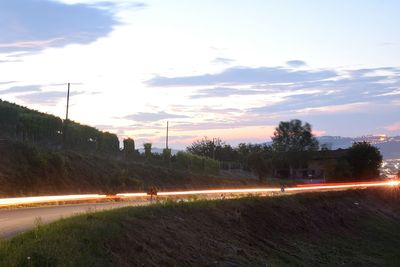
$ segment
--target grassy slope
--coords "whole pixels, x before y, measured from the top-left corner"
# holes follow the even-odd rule
[[[191,173],[187,171],[157,166],[143,162],[125,162],[92,155],[87,155],[74,152],[61,152],[39,151],[20,144],[8,143],[0,147],[0,197],[46,194],[55,194],[98,193],[103,192],[108,193],[125,191],[144,190],[149,186],[155,186],[168,189],[197,188],[205,188],[211,186],[240,186],[259,183],[256,179],[244,179],[222,178],[200,173]]]
[[[217,201],[199,201],[188,203],[168,203],[145,207],[128,208],[84,215],[59,221],[48,226],[41,226],[32,231],[0,244],[0,266],[195,266],[286,266],[398,266],[400,259],[400,191],[387,190],[358,190],[324,193],[316,193],[270,198],[249,197],[244,199]],[[32,257],[28,265],[27,256]]]

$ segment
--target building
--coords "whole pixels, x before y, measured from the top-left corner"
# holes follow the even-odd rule
[[[337,150],[326,150],[311,152],[310,151],[308,155],[304,154],[299,154],[299,160],[297,166],[291,168],[288,164],[277,164],[272,173],[273,177],[282,178],[301,179],[312,180],[310,179],[325,180],[331,177],[334,171],[340,160],[345,158],[347,154],[348,149],[339,149]],[[285,157],[284,153],[281,158]]]

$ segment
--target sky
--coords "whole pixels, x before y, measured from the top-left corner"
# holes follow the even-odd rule
[[[269,140],[280,121],[299,119],[312,124],[314,134],[353,137],[372,134],[400,135],[400,23],[400,0],[304,0],[151,0],[145,1],[111,0],[107,1],[89,0],[2,0],[0,6],[0,99],[12,102],[61,117],[65,116],[67,82],[71,83],[69,119],[115,133],[122,139],[128,137],[134,138],[138,147],[145,142],[152,142],[157,148],[164,145],[166,121],[170,126],[170,146],[181,150],[196,139],[217,137],[233,145],[243,142],[264,142]]]

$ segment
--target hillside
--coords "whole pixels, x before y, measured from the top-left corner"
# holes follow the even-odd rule
[[[289,195],[278,197],[251,197],[243,199],[215,201],[198,201],[186,203],[168,203],[145,207],[126,208],[98,213],[90,213],[44,226],[0,244],[0,266],[56,266],[60,265],[67,266],[323,266],[398,266],[400,259],[400,191],[392,189],[351,190],[338,192]]]
[[[200,170],[193,172],[176,165],[167,166],[161,165],[162,161],[130,160],[118,160],[113,157],[107,157],[100,155],[83,153],[74,151],[62,151],[46,150],[20,143],[16,143],[2,140],[0,144],[0,197],[35,195],[42,195],[90,193],[113,193],[125,191],[145,191],[148,187],[153,186],[164,189],[205,188],[219,186],[242,186],[258,184],[258,180],[246,178],[222,178],[211,173]]]
[[[4,139],[32,144],[43,148],[58,149],[62,147],[76,151],[87,152],[101,154],[116,155],[119,151],[119,141],[117,135],[107,132],[103,132],[93,127],[68,120],[66,121],[56,116],[44,113],[11,103],[0,99],[0,139]]]
[[[400,159],[400,136],[388,137],[384,136],[384,140],[379,140],[379,136],[369,136],[353,138],[336,136],[322,136],[317,138],[320,144],[324,144],[331,149],[335,150],[338,149],[345,149],[351,147],[353,142],[359,142],[364,141],[369,142],[373,144],[379,149],[384,159]]]

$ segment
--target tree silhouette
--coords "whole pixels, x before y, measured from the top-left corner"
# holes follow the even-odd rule
[[[282,152],[289,152],[314,151],[318,150],[319,146],[317,139],[313,136],[310,123],[303,124],[301,120],[295,119],[288,122],[280,122],[279,126],[275,130],[274,135],[272,138],[273,143],[272,146],[275,151]]]
[[[317,139],[313,136],[310,123],[303,124],[301,120],[295,119],[287,122],[280,122],[279,126],[275,129],[274,135],[272,138],[272,148],[276,153],[276,160],[281,161],[280,165],[288,165],[290,178],[294,176],[294,168],[297,168],[305,166],[310,156],[310,152],[318,150],[319,146]]]
[[[123,140],[123,151],[126,159],[128,159],[132,158],[135,153],[135,144],[134,140],[130,138],[127,138]]]
[[[348,156],[347,154],[348,161],[351,167],[353,179],[359,180],[363,180],[376,179],[379,175],[379,169],[382,162],[382,156],[379,149],[366,142],[355,142],[352,146],[348,151]]]
[[[147,159],[151,158],[152,154],[151,153],[152,147],[152,143],[145,143],[143,144],[144,148],[144,152],[145,156]]]

